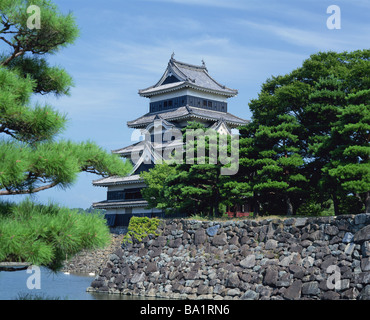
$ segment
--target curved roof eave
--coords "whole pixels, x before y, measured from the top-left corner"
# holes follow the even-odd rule
[[[153,90],[151,89],[156,89],[153,87],[148,89],[142,90],[139,91],[140,96],[145,97],[150,97],[161,94],[178,90],[184,88],[188,87],[197,90],[210,93],[221,95],[228,97],[233,97],[237,95],[238,94],[238,90],[230,89],[226,89],[229,91],[224,91],[211,89],[203,87],[198,86],[187,81],[185,82],[181,82],[177,85],[167,88],[163,88],[157,87],[157,90]],[[144,92],[147,91],[152,90],[153,91],[148,92]]]

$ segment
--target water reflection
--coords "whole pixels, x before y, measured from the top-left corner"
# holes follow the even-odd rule
[[[48,268],[41,268],[40,289],[29,289],[27,286],[27,280],[31,283],[33,274],[27,273],[26,270],[11,272],[0,271],[0,300],[12,300],[17,299],[21,296],[31,295],[34,296],[42,296],[47,298],[75,300],[126,300],[139,299],[136,297],[98,293],[92,293],[86,292],[86,290],[94,279],[94,276],[89,275],[56,273],[51,272]]]

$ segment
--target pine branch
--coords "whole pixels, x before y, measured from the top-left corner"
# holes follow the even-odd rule
[[[0,133],[4,133],[7,134],[16,139],[16,135],[10,131],[2,125],[0,127]]]
[[[11,61],[19,56],[23,55],[25,52],[25,50],[20,50],[18,46],[14,51],[12,55],[4,61],[1,65],[3,66],[7,66]]]
[[[27,194],[36,193],[40,191],[46,190],[56,186],[58,183],[56,182],[50,183],[52,184],[47,185],[32,189],[22,190],[8,190],[0,191],[0,196],[5,195],[14,195]]]

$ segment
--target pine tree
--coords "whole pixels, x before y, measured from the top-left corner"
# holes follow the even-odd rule
[[[148,207],[151,208],[167,209],[169,208],[173,209],[177,209],[176,204],[178,202],[168,191],[166,187],[166,180],[171,176],[177,172],[174,166],[168,164],[165,162],[161,164],[156,164],[153,168],[148,171],[144,171],[140,173],[140,177],[144,180],[147,188],[143,188],[141,192],[143,197],[148,203]]]
[[[240,137],[240,148],[239,152],[240,160],[240,169],[234,180],[234,186],[235,190],[242,189],[244,192],[244,196],[250,203],[253,210],[254,216],[259,216],[260,214],[262,200],[259,193],[254,187],[257,182],[258,184],[257,171],[259,167],[258,161],[259,157],[259,151],[263,149],[256,138],[256,134],[258,126],[257,122],[252,121],[249,125],[239,127]]]
[[[328,171],[329,176],[337,180],[340,185],[347,193],[351,193],[357,197],[363,204],[366,212],[370,212],[370,117],[370,89],[368,89],[349,94],[346,98],[348,105],[341,109],[338,117],[338,121],[333,124],[333,129],[332,141],[336,136],[340,137],[340,142],[332,152],[332,161],[334,164]]]
[[[310,166],[315,168],[314,174],[318,175],[312,181],[318,181],[319,188],[317,189],[324,191],[330,195],[334,204],[334,211],[337,216],[339,213],[339,207],[340,199],[345,196],[343,190],[337,180],[328,174],[329,170],[337,165],[333,158],[333,153],[341,142],[341,137],[332,130],[333,123],[337,121],[340,110],[345,104],[345,94],[343,84],[339,79],[332,75],[319,79],[309,97],[309,102],[306,108],[306,112],[307,118],[311,120],[309,126],[310,134],[308,141],[308,149],[313,158]]]
[[[0,195],[31,194],[54,187],[67,188],[75,182],[80,172],[89,172],[104,176],[115,175],[125,175],[131,170],[131,165],[108,153],[91,141],[77,143],[59,138],[66,125],[67,117],[50,106],[32,102],[35,95],[53,94],[59,96],[68,94],[73,81],[63,68],[48,65],[47,56],[74,42],[78,35],[78,29],[72,14],[63,15],[52,2],[45,0],[0,0],[0,39],[7,48],[0,56]],[[53,205],[37,205],[27,201],[18,205],[0,203],[0,261],[27,262],[47,266],[53,269],[59,268],[67,254],[74,254],[82,249],[106,244],[109,240],[109,231],[102,216],[93,214],[82,215],[75,211]],[[41,28],[30,29],[27,24],[28,16],[27,9],[31,4],[39,7],[41,16]]]
[[[300,127],[295,118],[288,115],[283,115],[278,117],[280,124],[273,126],[266,126],[260,125],[256,131],[254,144],[260,149],[255,149],[257,156],[254,161],[256,169],[253,188],[254,192],[259,195],[260,201],[267,202],[268,211],[274,210],[285,211],[287,215],[293,215],[294,212],[293,203],[299,204],[299,199],[304,190],[307,183],[306,177],[302,174],[303,160],[296,145],[298,141],[298,132]]]
[[[283,117],[293,117],[300,130],[296,131],[297,139],[294,145],[302,163],[300,172],[309,182],[307,195],[302,203],[317,200],[326,208],[328,198],[333,199],[336,214],[345,213],[343,207],[353,195],[362,201],[368,210],[369,181],[368,158],[369,129],[368,124],[369,111],[368,107],[369,101],[367,92],[370,84],[370,49],[351,52],[320,52],[313,55],[299,68],[286,75],[273,77],[264,83],[257,99],[252,100],[249,105],[253,115],[251,129],[241,128],[242,137],[241,142],[241,171],[249,173],[236,178],[254,188],[259,185],[264,186],[267,181],[259,181],[263,176],[257,164],[262,151],[266,154],[265,160],[274,155],[270,145],[260,145],[255,141],[258,131],[265,127],[267,137],[272,130],[267,128],[280,127]],[[272,174],[274,170],[281,172],[277,163],[269,167],[266,161],[264,172]],[[253,191],[253,199],[260,201],[258,194]],[[282,191],[284,184],[280,184]]]
[[[160,208],[173,209],[177,211],[183,211],[196,214],[200,213],[205,215],[216,216],[220,215],[219,206],[235,203],[235,200],[240,201],[241,194],[234,187],[232,176],[223,174],[223,168],[228,167],[231,171],[236,163],[225,164],[222,158],[222,154],[231,153],[231,139],[228,135],[227,143],[223,145],[220,142],[220,135],[214,130],[208,130],[202,124],[195,122],[191,122],[188,126],[183,129],[184,153],[185,158],[183,162],[178,164],[171,164],[169,170],[167,164],[162,164],[158,165],[147,173],[142,175],[148,188],[143,191],[143,195],[151,206]],[[200,136],[204,136],[204,139],[199,139]]]
[[[74,42],[78,35],[78,30],[72,14],[63,15],[57,10],[56,6],[49,1],[44,0],[32,1],[32,5],[38,5],[41,10],[42,28],[30,30],[27,25],[27,9],[31,2],[18,0],[14,1],[1,0],[0,5],[2,16],[0,34],[0,38],[9,48],[9,52],[3,53],[0,62],[0,132],[2,136],[0,142],[0,195],[24,194],[37,192],[57,186],[64,188],[69,187],[77,178],[79,172],[86,171],[104,176],[113,175],[126,175],[130,167],[128,163],[124,163],[117,157],[107,153],[101,148],[92,142],[74,143],[70,141],[57,140],[58,135],[63,131],[66,125],[66,115],[60,113],[48,105],[32,104],[31,99],[32,94],[53,94],[61,96],[67,94],[73,82],[65,70],[59,67],[50,66],[46,59],[47,55],[53,54],[63,47]]]

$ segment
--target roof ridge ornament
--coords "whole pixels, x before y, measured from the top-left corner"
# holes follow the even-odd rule
[[[174,60],[175,53],[174,50],[171,56],[171,60]]]
[[[202,62],[202,67],[208,74],[208,68],[207,70],[206,64],[204,60],[203,58],[201,62]]]
[[[192,109],[191,111],[189,104],[185,104],[187,105],[185,106],[186,110],[190,113],[192,113]]]

